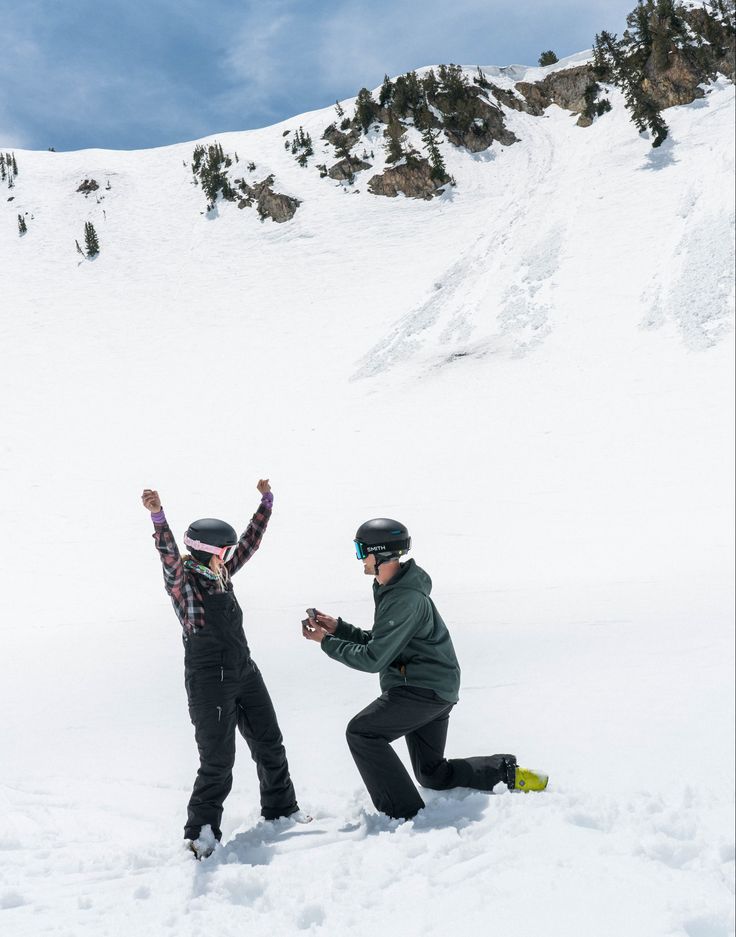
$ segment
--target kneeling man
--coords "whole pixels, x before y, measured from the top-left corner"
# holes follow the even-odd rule
[[[346,733],[351,753],[376,808],[391,817],[409,819],[426,805],[390,743],[401,737],[405,737],[415,776],[421,785],[434,791],[462,787],[490,792],[498,782],[520,791],[543,790],[547,784],[547,775],[519,767],[513,754],[497,754],[450,760],[444,754],[450,712],[458,700],[460,670],[448,629],[430,597],[432,579],[411,559],[402,563],[399,558],[409,551],[412,542],[406,526],[392,519],[376,518],[363,523],[355,535],[356,556],[363,562],[365,574],[372,577],[375,608],[373,629],[364,630],[311,608],[303,625],[303,637],[319,643],[327,655],[355,670],[380,673],[381,695],[351,720]]]

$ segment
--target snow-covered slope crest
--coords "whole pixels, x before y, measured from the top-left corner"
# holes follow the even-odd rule
[[[543,343],[571,317],[585,321],[592,293],[619,294],[622,315],[632,328],[675,330],[690,349],[707,349],[730,333],[733,316],[733,84],[722,78],[709,87],[705,99],[666,111],[673,130],[661,151],[650,151],[647,141],[635,134],[618,91],[606,89],[614,109],[587,128],[578,127],[572,115],[552,105],[541,118],[498,103],[505,125],[518,141],[472,154],[445,141],[439,149],[452,181],[430,205],[382,198],[368,189],[368,179],[388,169],[382,125],[376,124],[356,139],[371,167],[347,178],[327,179],[320,167],[330,168],[339,152],[322,134],[336,114],[331,110],[314,112],[265,130],[218,136],[219,148],[233,164],[226,175],[237,189],[234,204],[216,193],[211,206],[192,169],[192,154],[203,141],[139,153],[83,152],[66,154],[16,153],[21,168],[8,191],[0,237],[8,263],[61,274],[88,265],[77,249],[87,222],[94,225],[102,246],[94,279],[103,284],[134,269],[140,284],[154,258],[168,266],[187,253],[204,258],[214,243],[266,245],[274,239],[293,244],[306,237],[330,252],[334,241],[346,250],[342,232],[379,239],[391,257],[391,278],[400,277],[402,262],[418,247],[426,273],[413,278],[408,301],[389,304],[397,314],[381,339],[356,352],[354,375],[361,378],[386,370],[394,361],[418,357],[419,367],[485,354],[523,355]],[[521,78],[531,80],[587,62],[589,55],[582,53],[540,70],[482,69],[498,87],[511,93]],[[243,209],[255,203],[260,180],[293,206],[286,214],[290,231],[276,232],[258,197],[258,212]],[[300,127],[316,151],[299,166],[303,149],[292,145]],[[422,153],[422,137],[409,120],[404,146]],[[626,236],[612,242],[611,230]],[[84,190],[90,179],[100,188]]]

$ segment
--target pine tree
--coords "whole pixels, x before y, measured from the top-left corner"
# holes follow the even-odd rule
[[[548,50],[541,53],[538,62],[539,66],[548,66],[557,63],[559,60],[556,54],[553,50]]]
[[[393,84],[392,91],[391,107],[399,116],[405,116],[408,110],[409,100],[406,78],[400,75]]]
[[[431,126],[431,114],[428,102],[424,94],[420,103],[415,106],[413,115],[414,117],[414,125],[420,132]]]
[[[438,90],[438,82],[437,77],[433,69],[430,68],[423,78],[422,81],[422,85],[426,96],[429,101],[432,102]]]
[[[20,214],[17,215],[18,221],[19,235],[22,236],[27,232],[27,225],[24,216]]]
[[[340,119],[344,118],[345,114],[344,110],[341,105],[339,101],[336,100],[335,104],[335,108],[338,118]]]
[[[429,159],[432,167],[431,172],[431,176],[434,180],[442,182],[447,180],[446,167],[438,145],[439,135],[439,131],[433,131],[431,127],[427,126],[422,133],[422,139],[424,144],[424,148],[428,151]]]
[[[387,139],[386,150],[386,161],[389,163],[395,163],[402,159],[406,154],[402,145],[405,140],[405,135],[404,128],[392,110],[386,132]]]
[[[355,119],[364,132],[368,130],[375,117],[376,104],[369,90],[363,87],[357,95],[356,104]]]
[[[451,63],[449,66],[440,65],[438,71],[442,90],[448,98],[448,103],[451,110],[456,109],[459,103],[465,98],[467,93],[468,83],[460,66]]]
[[[668,128],[655,101],[644,90],[645,69],[650,58],[652,37],[648,16],[649,4],[653,4],[655,0],[640,1],[638,7],[627,18],[628,28],[621,39],[605,31],[596,36],[594,51],[594,71],[596,75],[617,85],[622,89],[626,106],[637,129],[641,132],[649,131],[652,136],[652,147],[659,147],[668,135]]]
[[[15,154],[12,154],[12,167],[14,175],[17,176],[18,174],[18,169],[16,161]]]
[[[421,105],[424,99],[424,90],[420,83],[416,72],[412,70],[406,76],[406,89],[408,104],[412,110]]]
[[[92,258],[100,252],[99,242],[95,228],[91,222],[85,222],[85,233],[84,237],[87,254],[85,255],[89,258]]]
[[[379,94],[379,105],[381,108],[385,107],[391,103],[391,100],[393,91],[393,87],[388,75],[386,73]]]
[[[491,86],[481,69],[480,66],[477,66],[477,74],[474,79],[474,83],[480,87],[485,90],[489,89]]]

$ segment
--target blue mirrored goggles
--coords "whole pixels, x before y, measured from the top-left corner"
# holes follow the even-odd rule
[[[362,560],[368,557],[368,550],[366,544],[361,541],[355,540],[354,539],[354,543],[356,558]]]

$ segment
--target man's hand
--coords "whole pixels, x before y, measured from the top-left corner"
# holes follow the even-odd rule
[[[152,513],[157,513],[161,511],[161,502],[157,490],[145,489],[141,497],[143,505],[146,509]]]
[[[324,630],[327,634],[334,634],[337,626],[337,619],[316,610],[316,617],[313,621]]]
[[[261,495],[271,491],[271,487],[268,479],[260,479],[257,484],[257,489]]]
[[[302,620],[302,634],[307,639],[321,644],[322,641],[328,632],[313,620],[309,618]]]

